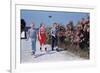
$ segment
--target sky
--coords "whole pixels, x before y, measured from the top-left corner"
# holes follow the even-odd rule
[[[66,12],[56,11],[58,12],[54,11],[47,11],[33,10],[21,10],[20,15],[21,13],[21,19],[24,19],[26,23],[26,26],[30,26],[30,25],[33,21],[35,23],[35,27],[37,27],[37,29],[40,25],[40,23],[44,23],[46,27],[48,26],[52,26],[52,24],[56,22],[60,24],[64,25],[68,24],[69,21],[73,21],[74,25],[76,25],[78,21],[82,19],[83,18],[87,18],[88,15],[89,17],[89,13],[83,12]],[[53,17],[48,17],[51,16]]]

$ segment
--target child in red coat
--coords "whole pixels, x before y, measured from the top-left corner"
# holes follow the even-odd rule
[[[38,34],[38,39],[40,43],[40,50],[42,51],[43,50],[42,47],[44,47],[46,52],[47,50],[47,48],[43,46],[46,44],[46,32],[44,24],[42,23],[40,26]]]

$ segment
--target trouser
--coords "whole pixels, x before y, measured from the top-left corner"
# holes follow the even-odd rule
[[[32,46],[32,51],[34,51],[35,53],[36,49],[36,40],[31,40]]]
[[[52,45],[52,51],[56,45],[57,47],[57,41],[58,43],[57,35],[56,37],[52,36],[52,42],[50,43],[52,43],[51,47]]]

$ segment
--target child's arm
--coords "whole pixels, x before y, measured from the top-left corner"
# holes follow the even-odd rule
[[[27,40],[29,40],[30,36],[30,30],[28,30],[27,35]]]

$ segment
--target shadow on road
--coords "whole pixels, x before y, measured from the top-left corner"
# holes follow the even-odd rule
[[[52,54],[56,53],[56,51],[52,52],[54,51],[50,52],[52,51],[47,51],[46,53],[36,54],[34,58],[37,58],[43,56],[43,55]]]

